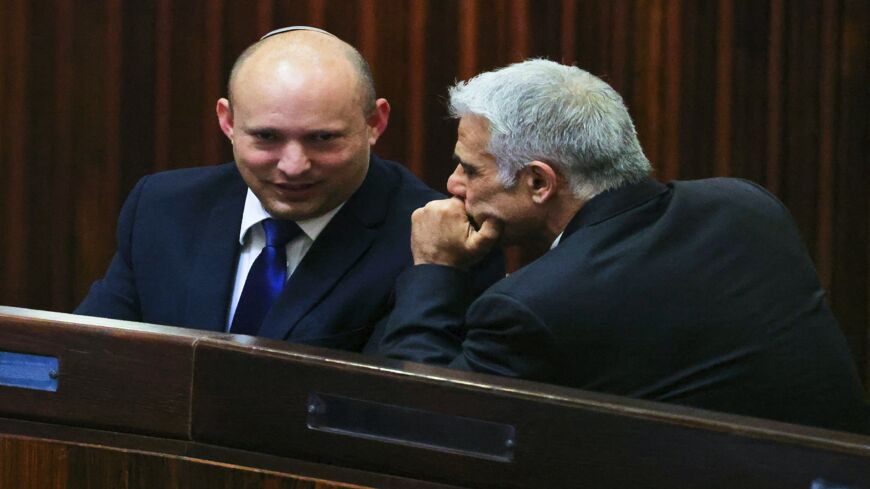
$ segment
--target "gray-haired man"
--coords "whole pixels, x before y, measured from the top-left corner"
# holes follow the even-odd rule
[[[842,334],[827,305],[812,263],[784,206],[764,189],[747,181],[724,178],[664,185],[649,177],[651,170],[622,99],[610,86],[583,70],[544,60],[532,60],[480,75],[450,89],[450,110],[460,120],[455,155],[458,165],[447,184],[453,198],[430,203],[413,214],[412,247],[415,265],[399,278],[397,304],[380,347],[389,356],[448,365],[455,368],[545,381],[586,389],[831,428],[868,432],[869,409]],[[540,257],[490,288],[469,306],[462,302],[465,270],[496,244],[515,245]]]

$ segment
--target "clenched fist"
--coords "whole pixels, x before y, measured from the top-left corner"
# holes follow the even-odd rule
[[[502,224],[492,219],[485,219],[477,230],[466,214],[464,202],[456,197],[448,199],[432,201],[412,214],[411,248],[415,264],[433,264],[444,265],[466,270],[483,258],[496,243],[501,234]]]

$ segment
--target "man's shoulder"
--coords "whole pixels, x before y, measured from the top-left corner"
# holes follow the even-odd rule
[[[231,182],[240,182],[241,178],[234,163],[231,162],[217,165],[183,168],[162,171],[148,175],[146,178],[149,188],[188,190],[202,189]]]
[[[686,194],[708,199],[725,199],[729,200],[754,199],[759,199],[777,201],[776,197],[761,185],[746,179],[730,177],[715,177],[706,179],[678,181],[674,181],[669,184],[677,195]]]
[[[134,202],[140,210],[147,209],[157,212],[179,213],[186,209],[197,212],[209,208],[226,199],[243,199],[247,188],[233,163],[219,165],[168,170],[155,173],[142,178],[130,194],[128,202]]]
[[[142,198],[150,200],[165,200],[170,201],[181,199],[190,202],[201,199],[216,198],[233,194],[245,190],[246,186],[233,163],[227,163],[218,165],[177,169],[158,172],[142,178],[138,185]]]
[[[674,189],[672,204],[678,208],[688,206],[694,209],[702,209],[706,212],[714,212],[718,216],[731,215],[745,218],[756,217],[767,219],[775,219],[790,218],[790,213],[786,207],[776,196],[759,184],[746,179],[727,177],[718,177],[708,179],[685,181],[675,181],[670,184]]]
[[[373,155],[371,161],[374,170],[380,174],[389,181],[388,185],[392,194],[393,198],[400,202],[405,202],[419,207],[432,200],[445,198],[446,197],[428,186],[406,167],[402,164]]]

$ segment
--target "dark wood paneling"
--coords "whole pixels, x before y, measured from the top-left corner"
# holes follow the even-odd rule
[[[3,108],[0,124],[2,131],[0,147],[0,169],[2,173],[2,221],[0,225],[3,246],[0,255],[3,264],[1,289],[4,297],[3,302],[23,303],[34,302],[45,299],[33,297],[27,293],[27,283],[26,248],[33,239],[27,224],[26,173],[26,143],[29,136],[27,129],[29,115],[27,103],[30,62],[29,47],[27,42],[28,24],[30,19],[29,4],[26,0],[3,2],[4,15],[2,19],[5,52],[2,58],[7,65],[0,68],[4,81]]]
[[[125,196],[141,175],[164,169],[217,163],[231,159],[230,147],[215,124],[214,107],[236,55],[267,30],[284,25],[308,23],[328,29],[359,47],[371,61],[380,93],[393,103],[390,127],[376,150],[384,156],[404,162],[433,187],[444,191],[455,134],[455,122],[446,119],[444,100],[448,84],[531,55],[573,62],[607,80],[622,93],[636,121],[642,143],[662,180],[730,175],[755,180],[776,193],[793,212],[865,379],[870,369],[870,174],[866,154],[870,131],[868,87],[870,4],[864,0],[797,1],[573,0],[259,0],[255,2],[146,0],[139,2],[48,0],[0,0],[0,304],[70,311],[105,268],[112,253],[115,219]]]
[[[0,350],[55,357],[60,363],[57,392],[31,390],[0,386],[0,416],[49,421],[67,424],[112,428],[184,439],[189,435],[190,394],[193,368],[193,344],[198,336],[179,336],[157,335],[135,327],[127,330],[101,326],[91,327],[52,321],[52,314],[46,314],[44,318],[20,319],[0,314],[0,327],[3,331]]]
[[[0,487],[37,489],[76,488],[101,489],[133,488],[152,489],[200,489],[227,488],[275,489],[309,487],[320,489],[335,488],[458,489],[452,486],[282,457],[193,442],[19,420],[0,418]]]
[[[870,37],[867,30],[870,25],[870,3],[860,0],[843,1],[841,13],[840,46],[838,57],[837,123],[834,165],[835,177],[832,269],[831,302],[858,359],[862,354],[866,374],[865,385],[870,384],[870,285],[870,179],[870,165],[867,153],[870,146],[870,93]]]
[[[205,443],[409,477],[421,477],[438,482],[485,488],[570,487],[669,487],[740,488],[807,487],[819,477],[845,486],[861,483],[869,478],[867,437],[797,427],[789,425],[531,383],[398,362],[373,361],[345,352],[326,353],[310,348],[265,341],[247,345],[206,338],[197,344],[192,415],[192,438]],[[509,425],[516,429],[512,460],[500,461],[369,438],[309,429],[307,399],[312,392],[399,407],[426,412]]]
[[[424,4],[426,18],[425,27],[423,75],[424,82],[423,123],[417,130],[424,141],[424,160],[418,163],[423,169],[421,176],[433,188],[446,193],[446,180],[454,168],[452,157],[456,134],[456,123],[447,118],[446,105],[447,87],[456,81],[465,70],[471,70],[474,62],[473,49],[476,39],[471,21],[476,15],[475,2],[466,2],[430,0]]]
[[[412,0],[409,4],[409,16],[406,26],[408,30],[408,39],[407,48],[402,59],[406,60],[408,85],[407,90],[407,109],[408,117],[407,121],[408,135],[407,139],[408,147],[406,165],[418,175],[422,175],[424,170],[425,152],[425,138],[422,129],[426,123],[425,113],[426,93],[426,79],[424,72],[427,61],[425,48],[427,35],[426,24],[429,17],[427,10],[428,0]],[[406,45],[403,43],[392,43],[396,45]]]
[[[63,443],[53,441],[0,435],[0,458],[3,462],[0,472],[0,487],[41,489],[56,488],[80,488],[103,489],[127,488],[204,489],[267,488],[272,489],[363,489],[363,486],[337,483],[289,474],[276,474],[233,466],[209,463],[178,456],[171,456],[117,449],[112,447]]]
[[[72,487],[273,487],[259,476],[271,474],[387,488],[447,489],[445,485],[500,488],[577,487],[631,487],[778,488],[809,487],[820,478],[837,487],[852,487],[870,479],[870,437],[602,394],[520,380],[457,371],[272,340],[5,307],[0,309],[0,349],[52,355],[61,359],[60,389],[54,393],[0,386],[0,487]],[[314,394],[365,403],[371,410],[337,430],[320,429],[324,418],[348,417],[334,404],[309,404]],[[466,427],[475,422],[512,428],[488,443]],[[438,445],[451,438],[461,441],[464,449],[449,449]],[[481,445],[487,445],[496,456],[481,454]]]

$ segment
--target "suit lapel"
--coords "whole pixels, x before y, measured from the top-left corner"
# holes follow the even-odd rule
[[[264,320],[258,336],[279,339],[283,339],[289,336],[294,326],[331,291],[342,277],[365,252],[370,247],[376,233],[366,228],[349,214],[339,212],[318,238],[288,281],[281,295]],[[306,331],[305,336],[317,336],[316,332]]]
[[[284,339],[294,335],[293,329],[338,283],[371,246],[385,217],[391,192],[395,184],[395,178],[387,170],[385,165],[373,155],[367,176],[362,185],[330,222],[314,243],[288,281],[280,297],[265,318],[258,336],[279,339]],[[304,331],[304,338],[318,337],[317,331]]]
[[[224,185],[218,190],[222,195],[218,197],[207,219],[195,239],[199,248],[189,275],[188,300],[185,312],[185,324],[198,329],[221,331],[225,329],[229,302],[236,269],[236,262],[240,247],[238,239],[247,188],[239,175],[232,170],[235,177],[230,190]]]

